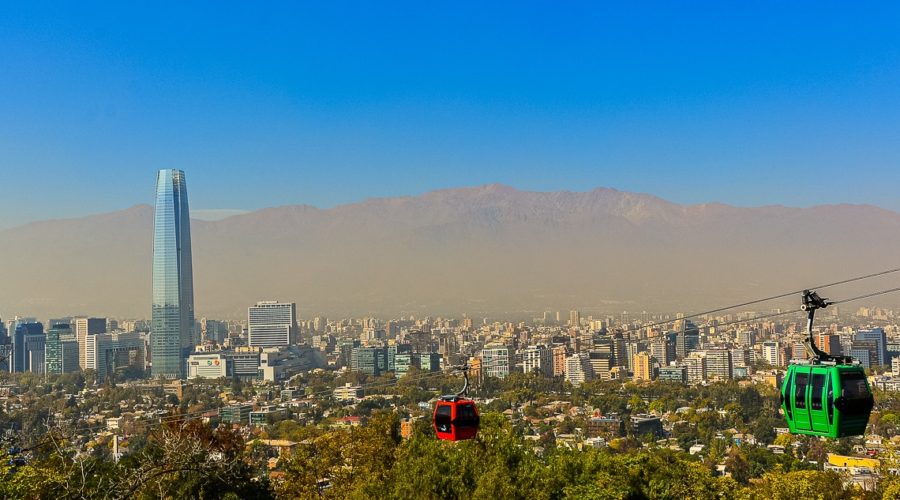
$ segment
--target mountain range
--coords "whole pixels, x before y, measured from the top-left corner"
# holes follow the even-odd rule
[[[694,310],[743,301],[897,266],[900,243],[900,214],[870,205],[826,205],[804,208],[777,206],[742,208],[721,204],[679,205],[655,196],[600,188],[586,192],[531,192],[495,185],[434,191],[419,196],[380,198],[323,210],[305,204],[268,208],[215,221],[191,221],[197,317],[241,318],[255,301],[274,299],[297,302],[300,316],[467,314],[474,316],[529,315],[574,308],[593,313]],[[138,205],[121,211],[77,218],[37,222],[0,231],[0,314],[44,317],[77,314],[148,318],[150,310],[153,207]],[[834,289],[835,294],[896,286],[897,276],[854,288]],[[793,308],[795,300],[773,305]]]

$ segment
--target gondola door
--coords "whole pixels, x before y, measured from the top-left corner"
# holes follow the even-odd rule
[[[811,427],[809,405],[808,390],[810,379],[810,367],[797,367],[794,374],[794,378],[792,386],[791,403],[793,408],[793,412],[795,425],[798,431],[810,431]]]
[[[819,369],[820,370],[813,369],[809,386],[809,408],[811,425],[812,431],[826,434],[829,433],[828,408],[827,409],[826,390],[827,387],[825,370]]]

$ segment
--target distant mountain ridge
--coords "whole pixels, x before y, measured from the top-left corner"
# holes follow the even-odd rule
[[[480,316],[578,308],[588,311],[688,310],[726,304],[898,265],[900,214],[869,205],[826,205],[808,208],[776,206],[741,208],[718,203],[679,205],[655,196],[600,188],[585,192],[530,192],[494,184],[476,187],[438,190],[415,196],[377,198],[327,209],[296,205],[269,208],[212,221],[192,220],[196,303],[199,316],[240,318],[252,302],[273,298],[296,301],[301,315],[469,313]],[[35,222],[0,232],[0,314],[47,317],[51,315],[102,314],[123,317],[149,317],[153,207],[138,205],[121,211],[70,219]]]

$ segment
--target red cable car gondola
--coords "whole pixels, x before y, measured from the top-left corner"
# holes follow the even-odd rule
[[[433,415],[433,424],[437,437],[442,440],[456,441],[475,438],[480,422],[480,417],[475,404],[473,400],[465,398],[468,386],[467,365],[457,369],[463,371],[465,383],[463,389],[458,394],[441,396],[435,407]]]

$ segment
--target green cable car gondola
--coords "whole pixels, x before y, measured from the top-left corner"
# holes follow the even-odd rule
[[[873,403],[873,398],[868,386],[864,370],[861,366],[848,364],[827,365],[823,364],[793,364],[789,368],[782,387],[782,407],[785,413],[791,433],[837,438],[864,434]]]
[[[804,341],[810,358],[808,362],[790,364],[781,389],[781,404],[791,433],[834,438],[863,435],[874,403],[864,369],[850,357],[832,356],[818,349],[815,345],[812,334],[812,326],[815,310],[831,304],[814,292],[804,291],[802,309],[808,312],[807,332],[809,337]]]

